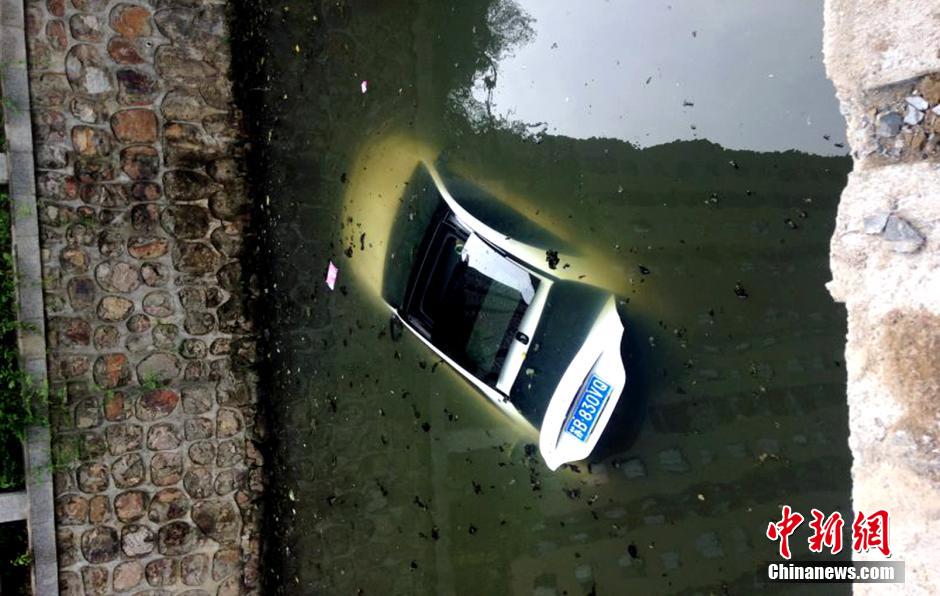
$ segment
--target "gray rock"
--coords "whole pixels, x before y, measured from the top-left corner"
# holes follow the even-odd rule
[[[866,234],[881,234],[885,227],[890,215],[888,212],[879,212],[864,218],[864,230]]]
[[[907,112],[903,120],[905,124],[914,125],[919,124],[923,120],[924,116],[923,112],[912,106],[908,106]]]
[[[888,112],[877,115],[876,132],[876,136],[881,137],[892,137],[898,134],[904,121],[901,115],[896,112]]]
[[[923,97],[917,96],[911,96],[906,98],[907,104],[921,111],[925,111],[928,107],[928,103]]]
[[[899,216],[893,214],[888,217],[883,234],[884,239],[892,243],[892,248],[895,252],[904,253],[913,253],[920,249],[926,239],[908,222]]]

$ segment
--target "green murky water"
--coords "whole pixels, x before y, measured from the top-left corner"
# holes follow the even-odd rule
[[[842,358],[845,312],[828,297],[828,241],[850,161],[840,146],[843,124],[821,65],[821,2],[747,3],[544,2],[403,0],[376,2],[284,2],[241,11],[244,52],[235,58],[256,76],[244,93],[256,139],[262,287],[270,479],[265,572],[272,593],[473,594],[748,593],[758,588],[784,592],[786,587],[762,585],[761,564],[776,557],[776,547],[762,535],[782,504],[850,513],[850,462]],[[514,426],[408,333],[398,338],[377,295],[373,263],[391,210],[419,158],[436,158],[565,241],[582,256],[576,274],[629,300],[630,389],[601,453],[589,463],[551,473],[528,446],[538,441],[532,431]],[[331,259],[340,269],[335,292],[322,279]]]

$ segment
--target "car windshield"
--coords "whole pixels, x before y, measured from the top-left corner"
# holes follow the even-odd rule
[[[537,281],[523,269],[497,253],[473,234],[468,235],[450,221],[444,221],[435,231],[428,256],[417,279],[420,293],[412,302],[409,312],[429,335],[433,344],[479,379],[492,386],[496,383],[511,343],[534,292]]]

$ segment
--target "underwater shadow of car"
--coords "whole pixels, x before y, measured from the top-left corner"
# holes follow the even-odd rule
[[[589,463],[598,463],[615,456],[621,456],[631,449],[638,439],[645,421],[649,399],[651,380],[651,348],[648,339],[652,334],[649,327],[639,318],[632,318],[618,299],[618,308],[625,328],[621,345],[621,355],[627,372],[625,385],[622,397],[612,415],[603,434],[588,459]]]

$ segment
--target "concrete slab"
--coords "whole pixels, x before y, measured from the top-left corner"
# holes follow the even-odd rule
[[[4,523],[26,519],[28,508],[28,500],[26,491],[18,491],[20,492],[0,493],[0,523]]]

